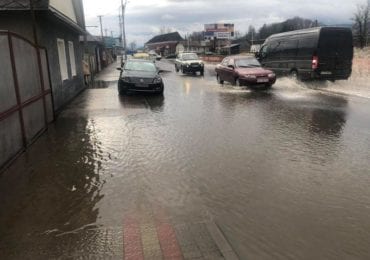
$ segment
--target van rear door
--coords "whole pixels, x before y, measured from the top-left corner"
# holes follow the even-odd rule
[[[322,28],[319,41],[318,50],[319,66],[319,71],[322,77],[326,78],[339,79],[347,79],[351,74],[352,69],[353,49],[353,45],[352,34],[351,30],[343,28]]]

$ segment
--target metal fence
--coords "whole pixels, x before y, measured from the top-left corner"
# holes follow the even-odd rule
[[[0,170],[29,146],[41,133],[47,129],[48,124],[54,120],[54,114],[53,103],[50,80],[49,67],[46,49],[35,45],[23,37],[8,31],[0,31],[0,119]]]

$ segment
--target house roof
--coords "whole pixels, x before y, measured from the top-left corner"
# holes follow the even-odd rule
[[[227,49],[237,47],[238,47],[242,44],[233,44],[229,45],[222,47],[222,49]]]
[[[177,31],[176,32],[166,34],[158,35],[154,37],[145,44],[159,43],[163,42],[178,41],[184,41],[184,40]]]
[[[30,1],[28,0],[1,0],[0,3],[0,10],[25,10],[30,9]],[[33,0],[34,8],[34,9],[39,10],[47,10],[49,7],[49,0]]]
[[[50,2],[50,0],[32,0],[34,10],[39,11],[48,11],[48,14],[60,20],[76,31],[82,34],[85,34],[85,25],[83,7],[82,0],[75,0],[71,1],[74,13],[76,16],[75,18],[71,18],[70,16],[59,9],[54,7]],[[26,11],[31,9],[30,0],[0,0],[0,11]]]
[[[88,33],[86,35],[86,41],[89,42],[94,42],[103,44],[103,42],[99,36],[94,36]],[[79,42],[83,42],[85,40],[84,37],[85,36],[80,36],[79,40],[81,41]]]

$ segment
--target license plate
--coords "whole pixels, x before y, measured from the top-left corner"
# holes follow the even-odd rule
[[[136,87],[141,88],[147,88],[148,86],[148,85],[143,83],[140,83],[136,84]]]
[[[264,83],[269,82],[269,79],[267,78],[258,78],[257,81],[259,83]]]

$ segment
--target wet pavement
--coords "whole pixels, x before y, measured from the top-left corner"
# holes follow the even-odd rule
[[[0,259],[219,259],[273,259],[370,259],[370,253],[370,104],[369,99],[345,95],[339,95],[307,87],[281,78],[271,91],[257,92],[235,88],[229,85],[218,86],[210,68],[204,77],[176,74],[171,63],[164,61],[157,64],[171,72],[164,73],[165,91],[164,96],[146,95],[118,96],[114,78],[118,71],[106,71],[106,82],[97,84],[80,95],[62,112],[58,119],[42,137],[6,171],[0,175]]]

